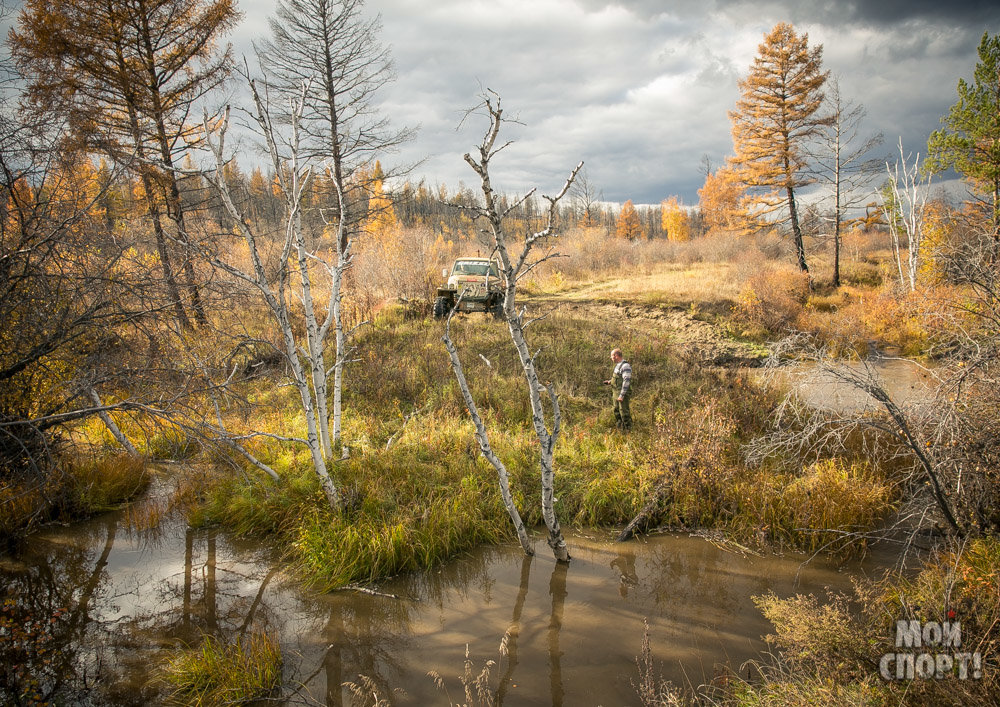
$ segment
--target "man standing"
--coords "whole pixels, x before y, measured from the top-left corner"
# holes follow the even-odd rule
[[[613,371],[612,378],[603,382],[613,386],[613,408],[617,428],[627,432],[631,430],[632,422],[629,404],[631,395],[632,367],[624,358],[620,349],[616,348],[611,351],[611,359],[615,365]]]

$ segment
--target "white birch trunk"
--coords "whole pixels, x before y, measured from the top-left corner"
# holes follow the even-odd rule
[[[907,164],[907,159],[900,139],[899,143],[900,161],[893,167],[886,165],[894,202],[894,209],[888,209],[884,199],[880,196],[889,227],[900,284],[909,287],[910,291],[915,291],[920,264],[920,250],[923,238],[923,216],[927,193],[927,186],[920,177],[919,154],[913,162],[912,167]],[[907,261],[904,275],[902,251],[900,240],[900,221],[907,236]]]
[[[90,387],[88,391],[89,396],[94,403],[99,408],[98,415],[113,436],[129,455],[136,457],[141,456],[134,446],[117,425],[107,411],[103,409],[104,405],[99,395],[94,388]]]
[[[561,417],[557,399],[551,387],[546,387],[553,408],[552,419],[552,432],[547,428],[541,394],[542,386],[538,378],[534,357],[530,355],[521,318],[514,308],[516,288],[513,282],[508,285],[505,300],[505,313],[511,338],[518,353],[528,388],[532,414],[532,422],[539,445],[542,496],[541,500],[542,514],[548,533],[547,541],[556,560],[566,562],[570,558],[555,511],[554,472],[554,450],[559,436]],[[505,254],[505,248],[501,253],[501,259]]]
[[[316,411],[309,382],[299,359],[293,330],[287,315],[287,308],[283,307],[277,314],[285,345],[286,353],[292,372],[293,381],[298,391],[307,426],[307,445],[310,451],[315,473],[319,478],[322,489],[332,509],[340,509],[340,494],[328,472],[319,436]]]
[[[278,147],[276,133],[269,113],[252,81],[250,85],[256,108],[255,119],[266,141],[274,170],[280,181],[286,207],[284,244],[277,262],[277,276],[272,287],[253,228],[243,213],[235,206],[227,185],[221,176],[224,163],[224,138],[228,123],[228,112],[217,132],[212,130],[206,116],[205,129],[207,142],[214,155],[216,167],[209,179],[215,186],[228,213],[240,226],[239,231],[245,241],[253,268],[253,272],[246,272],[218,257],[212,257],[212,263],[228,273],[253,285],[260,293],[278,326],[293,383],[298,391],[307,429],[305,444],[309,449],[314,469],[328,503],[334,511],[341,508],[340,493],[327,468],[327,460],[332,456],[326,403],[327,375],[324,360],[324,341],[332,310],[321,327],[317,323],[309,264],[312,255],[306,250],[301,224],[301,195],[309,179],[310,168],[299,164],[298,123],[303,106],[302,102],[293,102],[290,116],[292,135],[289,158],[283,157]],[[300,346],[291,322],[290,290],[292,252],[294,248],[299,272],[299,298],[303,306],[306,323],[306,343]],[[309,371],[305,370],[300,353],[308,363]]]
[[[468,410],[475,426],[475,437],[482,453],[496,471],[504,505],[513,524],[520,544],[526,555],[533,555],[533,550],[522,519],[515,505],[510,489],[509,474],[504,464],[494,452],[491,447],[486,429],[470,391],[457,350],[450,337],[450,325],[453,313],[449,315],[446,325],[446,334],[442,337],[451,360],[451,364]]]
[[[343,238],[345,225],[344,210],[344,198],[341,185],[334,179],[338,200],[338,226],[336,240],[337,262],[331,273],[331,294],[330,309],[326,328],[332,323],[334,327],[335,351],[333,393],[333,428],[332,432],[334,446],[340,442],[342,430],[342,395],[345,365],[348,354],[347,337],[344,329],[342,303],[342,286],[344,275],[351,262],[350,253],[351,243]]]
[[[297,217],[295,227],[295,241],[300,279],[301,298],[306,329],[307,347],[305,353],[309,365],[316,410],[316,419],[323,458],[331,458],[332,452],[327,405],[327,373],[324,358],[324,347],[319,326],[317,322],[308,259],[301,226],[301,218]]]
[[[332,432],[334,445],[339,443],[341,438],[342,424],[342,404],[343,372],[346,353],[346,339],[343,327],[340,292],[342,276],[342,271],[338,263],[335,277],[333,310],[335,326],[335,362],[334,367]]]

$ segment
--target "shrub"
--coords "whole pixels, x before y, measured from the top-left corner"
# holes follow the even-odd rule
[[[910,293],[904,296],[897,296],[887,291],[882,291],[865,302],[860,302],[858,306],[863,309],[860,318],[869,338],[886,345],[898,347],[904,356],[918,356],[927,350],[930,340],[930,336],[924,325],[924,319],[918,305],[921,293]]]
[[[978,705],[993,705],[1000,685],[1000,664],[996,658],[1000,649],[1000,540],[981,538],[931,554],[918,574],[907,576],[886,575],[882,580],[857,583],[853,597],[834,595],[824,602],[811,595],[781,599],[772,594],[753,599],[776,629],[766,640],[776,648],[771,665],[759,665],[763,684],[738,683],[726,690],[718,701],[722,704],[761,705]],[[953,650],[980,653],[982,675],[965,680],[952,673],[938,679],[882,680],[878,673],[881,656],[909,649],[896,647],[896,621],[959,621],[962,643]],[[852,601],[862,609],[853,610]]]
[[[754,602],[768,620],[774,625],[775,633],[766,637],[767,642],[779,650],[783,660],[794,673],[815,677],[862,678],[869,674],[866,663],[867,655],[865,651],[867,644],[862,629],[849,607],[847,599],[841,595],[833,595],[828,603],[822,603],[813,595],[797,595],[783,600],[771,593],[754,598]]]
[[[140,449],[153,459],[176,460],[183,460],[192,458],[199,450],[199,445],[183,430],[175,426],[163,425],[158,428],[156,432],[146,440],[145,449]]]
[[[734,318],[749,335],[774,335],[782,333],[794,326],[806,302],[809,292],[808,275],[791,266],[783,266],[773,262],[761,266],[757,264],[752,273],[748,274],[733,313]]]

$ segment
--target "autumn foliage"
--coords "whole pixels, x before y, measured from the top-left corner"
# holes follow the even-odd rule
[[[787,221],[791,226],[799,268],[808,272],[795,192],[814,181],[806,169],[809,161],[805,143],[817,133],[822,122],[817,115],[823,100],[822,87],[829,73],[821,70],[822,46],[809,48],[807,34],[799,36],[791,25],[779,23],[765,38],[747,76],[739,82],[741,96],[730,115],[735,154],[733,164],[739,179],[751,189],[749,205],[755,217],[772,216],[781,209],[787,209]]]
[[[623,205],[615,225],[615,236],[620,239],[633,241],[641,235],[641,227],[638,215],[633,203],[631,200],[627,200]]]
[[[661,205],[661,226],[669,241],[684,242],[691,239],[690,219],[688,211],[680,202],[677,196],[672,196],[668,199],[663,201]]]
[[[748,232],[751,219],[747,214],[743,203],[743,199],[746,188],[735,171],[729,166],[724,166],[707,175],[703,186],[699,191],[699,205],[703,226],[707,235],[723,234],[738,234]]]

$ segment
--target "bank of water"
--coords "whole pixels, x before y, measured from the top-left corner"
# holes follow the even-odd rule
[[[460,701],[466,646],[477,672],[492,659],[491,682],[504,705],[637,705],[635,687],[644,621],[648,621],[653,655],[664,677],[678,684],[698,684],[712,679],[724,663],[736,667],[759,654],[770,628],[751,599],[770,590],[782,596],[850,587],[852,576],[882,572],[890,561],[874,557],[842,567],[796,555],[754,557],[701,538],[673,534],[655,535],[621,544],[611,542],[611,533],[569,534],[572,562],[557,565],[539,539],[534,558],[525,558],[517,546],[484,547],[431,570],[379,582],[372,593],[350,590],[320,595],[304,591],[266,544],[235,539],[213,529],[190,530],[179,515],[169,516],[152,529],[132,529],[124,513],[112,513],[83,523],[39,531],[21,551],[0,558],[0,579],[6,615],[38,619],[16,652],[8,635],[2,658],[26,661],[26,673],[51,686],[58,680],[66,703],[154,704],[164,701],[163,688],[152,679],[160,662],[208,633],[228,641],[255,629],[278,635],[284,657],[284,704],[351,704],[344,683],[367,675],[394,704],[420,705],[448,704],[427,672],[438,671],[455,701]],[[504,635],[507,655],[499,655]]]

